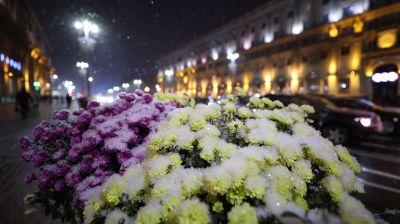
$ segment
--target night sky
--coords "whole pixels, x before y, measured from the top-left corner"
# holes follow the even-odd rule
[[[34,9],[50,41],[52,48],[51,56],[53,65],[61,80],[74,80],[79,90],[82,82],[74,63],[85,58],[90,62],[90,72],[95,80],[93,84],[94,92],[103,92],[108,88],[139,77],[147,82],[153,82],[156,73],[155,60],[159,57],[212,30],[262,4],[267,0],[119,0],[31,0]],[[94,50],[87,53],[82,52],[79,46],[78,37],[82,36],[73,26],[75,19],[85,18],[97,23],[101,31],[97,37]]]

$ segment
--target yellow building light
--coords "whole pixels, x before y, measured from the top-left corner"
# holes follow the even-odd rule
[[[212,93],[213,97],[216,97],[218,94],[218,82],[215,80],[213,80],[212,85]]]
[[[291,73],[290,88],[292,93],[297,93],[298,87],[299,89],[299,84],[298,71],[297,69],[293,69]]]
[[[361,62],[361,51],[362,45],[361,47],[361,42],[357,42],[353,44],[351,48],[352,49],[351,54],[351,58],[349,66],[351,70],[358,70]]]
[[[397,40],[397,31],[396,29],[393,29],[389,30],[378,33],[378,38],[377,43],[378,47],[382,49],[389,48],[394,46]]]
[[[368,77],[372,77],[373,75],[373,71],[372,66],[371,68],[370,66],[366,68],[365,75]]]
[[[11,72],[9,72],[8,75],[9,77],[13,77],[13,73]]]
[[[35,59],[35,61],[38,57],[39,58],[41,51],[39,48],[34,48],[31,50],[31,54],[30,52],[31,57]]]
[[[333,59],[329,62],[329,66],[328,70],[329,74],[336,74],[337,70],[337,64],[335,60]]]
[[[358,33],[362,32],[364,24],[363,23],[360,17],[356,17],[355,21],[353,25],[353,29],[354,33]]]
[[[226,90],[228,94],[231,94],[232,92],[232,80],[230,79],[229,78],[226,82],[227,87]]]
[[[183,83],[186,84],[188,83],[188,78],[189,77],[185,76],[183,78]]]
[[[333,38],[338,36],[339,32],[336,26],[337,25],[331,24],[329,30],[329,36]]]
[[[331,73],[328,77],[328,84],[329,94],[336,94],[337,86],[337,79],[336,75],[332,74]]]
[[[248,94],[250,81],[248,73],[247,75],[246,73],[243,77],[243,89],[245,94]]]

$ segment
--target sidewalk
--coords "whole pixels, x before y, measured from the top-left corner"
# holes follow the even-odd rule
[[[24,176],[33,168],[29,165],[25,164],[20,158],[22,152],[19,148],[18,141],[20,137],[25,135],[32,136],[32,128],[42,120],[49,119],[55,111],[63,108],[64,106],[55,102],[52,104],[45,102],[40,104],[39,108],[30,111],[26,120],[22,120],[21,115],[14,111],[14,104],[0,104],[0,192],[0,223],[14,224],[20,224],[24,223],[35,224],[58,223],[46,217],[39,211],[30,215],[24,215],[25,207],[24,209],[23,198],[26,194],[34,191],[34,185],[26,185],[23,181]],[[78,108],[74,101],[73,108]]]

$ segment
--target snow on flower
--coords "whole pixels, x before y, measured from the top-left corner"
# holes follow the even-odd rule
[[[67,116],[59,116],[64,127],[54,126],[48,122],[41,123],[34,131],[34,140],[21,139],[21,147],[24,151],[23,159],[41,168],[39,175],[27,175],[27,182],[33,181],[37,177],[42,192],[73,192],[64,202],[73,204],[85,223],[227,223],[250,223],[287,222],[289,213],[306,223],[320,223],[325,219],[337,224],[342,221],[350,223],[375,223],[371,213],[356,199],[349,195],[354,192],[363,192],[363,185],[355,178],[361,167],[343,146],[335,146],[307,123],[309,114],[315,112],[312,107],[305,105],[299,106],[294,104],[284,107],[283,103],[265,98],[250,98],[248,106],[238,105],[239,97],[232,94],[218,104],[196,105],[187,97],[180,98],[174,95],[157,93],[155,97],[160,102],[153,102],[151,96],[139,91],[121,95],[120,99],[109,105],[89,104],[88,110],[78,110]],[[50,145],[57,150],[49,151],[36,145]],[[68,139],[65,143],[55,141],[60,137]],[[324,198],[322,205],[319,198],[322,194]],[[244,91],[237,89],[239,95]]]

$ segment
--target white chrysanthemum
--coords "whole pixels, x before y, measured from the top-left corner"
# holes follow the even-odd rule
[[[143,207],[142,207],[138,210],[135,222],[137,224],[156,224],[160,223],[162,218],[163,208],[159,201],[154,200],[149,202]]]
[[[354,171],[345,164],[341,162],[340,164],[342,168],[343,172],[343,174],[341,178],[341,180],[343,184],[344,189],[350,192],[353,191],[355,183],[356,183],[356,177]]]
[[[292,179],[292,174],[287,167],[280,165],[269,168],[265,174],[265,176],[268,182],[268,184],[282,196],[288,199],[292,197],[292,190],[293,186]]]
[[[276,108],[280,108],[284,107],[284,105],[281,101],[277,100],[276,100],[272,102],[274,107]]]
[[[291,166],[296,160],[300,159],[303,155],[302,147],[300,143],[298,142],[296,138],[294,138],[290,135],[285,133],[280,132],[276,135],[277,139],[274,145],[278,150],[281,156],[281,159],[286,165]]]
[[[236,105],[233,103],[228,103],[224,105],[223,108],[224,112],[227,113],[232,113],[236,112]]]
[[[335,214],[330,213],[326,210],[316,209],[312,209],[307,212],[307,219],[311,221],[311,223],[318,224],[318,223],[337,224],[341,224],[343,223],[338,216],[334,215]]]
[[[233,182],[233,185],[239,185],[241,184],[248,173],[253,171],[255,170],[249,170],[248,168],[248,164],[244,158],[240,159],[241,158],[231,158],[231,159],[223,161],[220,167],[225,170],[226,174],[230,175]]]
[[[360,201],[351,196],[347,194],[343,197],[343,198],[339,203],[339,213],[340,215],[346,223],[353,224],[357,224],[361,223],[368,224],[373,224],[376,222],[375,221],[372,214],[368,211]]]
[[[276,143],[277,139],[277,132],[272,130],[272,129],[265,127],[261,127],[259,128],[255,128],[250,130],[247,135],[246,137],[248,142],[251,144],[255,144],[260,145],[258,144],[267,145],[272,145]]]
[[[126,191],[131,198],[135,197],[139,191],[145,188],[145,171],[142,166],[138,165],[134,165],[129,168],[125,173],[122,178],[128,183]]]
[[[125,214],[125,213],[118,209],[116,209],[107,214],[105,221],[105,224],[118,224],[122,223],[127,224],[132,224],[133,222],[134,221]]]
[[[337,201],[341,201],[344,195],[344,191],[342,182],[334,176],[330,175],[331,176],[324,177],[321,182],[321,184],[329,193],[334,201],[339,202]]]
[[[319,135],[319,131],[316,130],[312,127],[306,123],[300,122],[293,124],[292,129],[294,135],[307,136],[315,136]]]
[[[191,150],[193,147],[193,143],[195,142],[196,138],[196,133],[192,132],[189,127],[190,126],[185,125],[180,127],[179,128],[170,130],[172,134],[173,132],[177,137],[176,141],[174,145],[175,145],[182,149],[187,150]]]
[[[295,162],[292,167],[292,172],[293,172],[298,175],[306,181],[309,182],[314,176],[312,169],[311,163],[309,160],[305,160],[303,159]]]
[[[260,168],[265,168],[268,166],[276,164],[279,158],[279,156],[277,152],[274,148],[261,146],[249,146],[242,148],[235,152],[232,156],[232,158],[245,158],[250,161],[254,162],[260,166]]]
[[[253,112],[253,116],[256,118],[266,118],[273,112],[270,110],[256,110]]]
[[[265,201],[267,207],[272,213],[273,214],[279,217],[285,212],[288,211],[295,214],[300,217],[304,217],[305,215],[305,211],[299,206],[291,202],[289,202],[277,192],[271,189],[268,189],[264,197],[264,203]]]
[[[216,104],[207,105],[201,104],[197,104],[199,105],[196,105],[194,113],[202,114],[204,118],[208,121],[219,118],[221,115],[221,109],[220,105]]]
[[[341,145],[336,145],[335,148],[337,154],[340,160],[347,165],[354,171],[357,173],[358,173],[361,171],[361,167],[359,163],[357,161],[355,157],[351,156],[347,149]]]
[[[147,160],[143,162],[143,165],[147,172],[150,177],[155,178],[160,177],[166,175],[169,171],[175,167],[179,166],[181,164],[174,164],[174,162],[171,158],[169,154],[164,156],[160,156],[152,159]]]
[[[191,169],[184,169],[184,173],[185,172],[182,176],[182,189],[183,193],[185,196],[189,196],[195,193],[196,193],[202,188],[203,184],[203,174],[201,170],[199,169],[189,168]]]
[[[249,101],[250,105],[250,107],[259,109],[263,109],[264,108],[264,104],[261,100],[260,98],[254,97],[250,97]]]
[[[217,194],[225,194],[231,186],[232,185],[232,181],[231,176],[226,174],[226,169],[222,167],[218,166],[216,167],[211,167],[205,170],[204,172],[205,176],[204,175],[205,190],[212,194],[216,195]]]
[[[192,131],[196,132],[204,128],[204,127],[207,123],[203,115],[202,114],[198,114],[194,113],[195,114],[191,114],[189,120],[189,126]]]
[[[189,116],[192,112],[192,110],[190,107],[187,107],[183,108],[178,108],[174,110],[169,113],[167,118],[169,122],[170,126],[174,127],[178,127],[187,123]]]
[[[248,195],[251,197],[262,199],[263,196],[268,185],[264,177],[257,175],[258,176],[253,176],[246,178],[245,183],[244,181],[244,186],[246,190]]]
[[[200,156],[201,158],[205,160],[210,161],[214,160],[217,143],[219,139],[215,137],[207,136],[205,136],[199,140],[199,148],[201,149]]]
[[[241,107],[238,109],[238,113],[239,117],[244,118],[250,118],[252,115],[252,113],[249,108],[245,107]]]
[[[182,183],[181,185],[182,173],[184,174],[181,168],[178,169],[173,171],[167,175],[162,177],[158,179],[154,179],[153,182],[154,185],[152,189],[151,194],[152,198],[160,198],[168,196],[180,196],[182,192],[181,189]]]
[[[290,112],[286,112],[288,116],[290,116],[293,121],[296,122],[304,122],[305,120],[305,114],[301,113],[303,112],[297,112],[294,111]]]
[[[304,197],[306,195],[307,191],[307,185],[303,178],[295,174],[293,174],[292,177],[293,188],[294,196],[297,197]]]
[[[246,122],[246,126],[247,130],[251,131],[252,129],[259,128],[264,128],[268,129],[272,132],[277,132],[276,123],[272,121],[265,118],[260,118],[262,119],[247,119]]]
[[[262,99],[261,97],[261,100],[264,104],[266,108],[270,109],[274,109],[274,107],[275,107],[273,102],[268,98],[263,97]]]
[[[211,124],[206,124],[203,129],[202,129],[197,132],[197,135],[201,137],[206,136],[211,136],[216,137],[220,136],[220,132],[218,128],[215,126]]]
[[[269,119],[272,120],[277,121],[286,125],[293,125],[294,123],[294,121],[290,113],[286,111],[279,109],[274,109],[268,116]]]
[[[218,139],[216,143],[215,151],[218,156],[223,160],[230,158],[231,154],[235,152],[237,149],[237,145],[225,142],[224,140],[220,139]]]
[[[240,120],[234,120],[226,124],[229,133],[235,133],[239,132],[242,128],[243,126],[243,122]]]
[[[299,141],[306,145],[307,153],[313,163],[317,165],[323,166],[329,174],[332,174],[338,177],[341,177],[342,171],[337,154],[336,153],[333,144],[328,140],[320,136],[306,136],[299,138]]]
[[[312,114],[315,113],[315,110],[313,106],[307,105],[301,105],[300,107],[304,112],[308,114]]]
[[[356,180],[353,188],[355,192],[361,193],[365,193],[364,184],[357,178]]]
[[[287,108],[289,111],[300,112],[298,113],[303,113],[303,110],[296,104],[292,103],[288,105]]]

